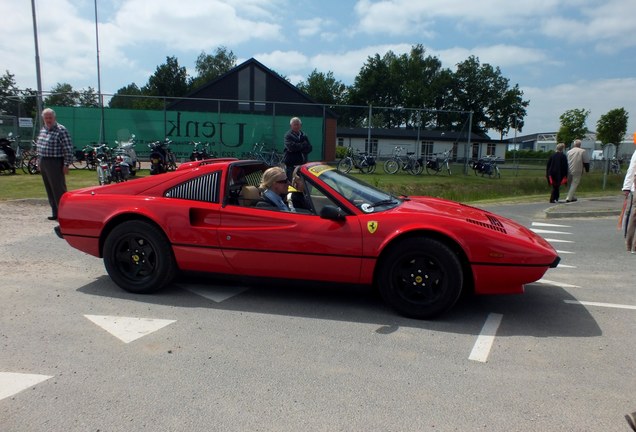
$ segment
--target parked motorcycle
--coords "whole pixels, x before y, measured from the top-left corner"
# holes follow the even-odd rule
[[[0,172],[6,171],[10,174],[15,174],[16,172],[15,164],[16,160],[16,155],[15,151],[12,146],[12,144],[16,140],[12,137],[12,133],[8,134],[7,138],[0,138]]]
[[[97,172],[99,184],[102,185],[110,184],[113,180],[111,166],[111,156],[112,149],[103,144],[96,148],[95,152],[95,156],[97,163]]]
[[[135,176],[137,171],[139,167],[140,162],[137,157],[135,149],[135,136],[134,133],[128,141],[115,141],[117,147],[115,150],[116,158],[121,156],[122,162],[127,165],[127,169],[128,173],[124,180],[128,180],[128,176]]]
[[[111,167],[110,172],[111,181],[119,183],[120,182],[127,181],[131,174],[131,166],[125,161],[125,157],[121,155],[116,155],[114,162]]]
[[[173,142],[167,138],[163,141],[156,141],[147,145],[150,149],[150,175],[154,175],[164,173],[170,170],[176,170],[176,158],[169,148],[170,143]]]
[[[193,142],[193,149],[189,159],[192,161],[196,161],[203,160],[207,159],[211,157],[208,153],[208,149],[209,143]]]

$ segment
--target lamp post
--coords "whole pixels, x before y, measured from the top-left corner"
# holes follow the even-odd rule
[[[42,88],[41,79],[40,64],[38,43],[37,24],[35,8],[35,0],[31,0],[33,25],[34,33],[35,55],[36,70],[37,88],[36,102],[37,110],[37,117],[35,123],[36,131],[39,130],[39,126],[41,122],[42,106]]]
[[[98,94],[100,109],[101,109],[100,120],[100,132],[99,143],[105,143],[105,132],[104,111],[103,96],[101,92],[100,62],[99,51],[98,24],[97,4],[97,0],[94,0],[95,20],[96,45],[97,65]]]

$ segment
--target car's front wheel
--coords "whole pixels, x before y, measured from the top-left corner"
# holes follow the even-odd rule
[[[104,246],[104,264],[109,275],[116,284],[125,290],[136,293],[150,293],[158,291],[170,283],[176,274],[176,266],[169,242],[165,236],[159,229],[147,222],[141,221],[127,221],[114,228],[107,237]]]
[[[430,318],[447,310],[454,305],[460,296],[463,282],[463,273],[461,263],[455,253],[443,242],[431,238],[419,237],[404,240],[392,247],[379,265],[378,286],[381,295],[385,302],[403,315],[411,318],[422,319]]]

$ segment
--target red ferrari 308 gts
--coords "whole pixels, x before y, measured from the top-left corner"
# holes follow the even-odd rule
[[[252,277],[334,282],[375,286],[389,305],[405,316],[422,319],[438,315],[453,306],[463,291],[481,294],[522,293],[524,285],[540,279],[548,269],[557,265],[559,256],[547,241],[517,223],[480,209],[447,200],[425,197],[394,196],[370,186],[323,163],[308,163],[298,171],[305,183],[304,194],[308,208],[283,211],[269,205],[259,196],[258,184],[267,166],[261,162],[232,159],[217,159],[183,164],[174,172],[111,185],[90,187],[65,193],[60,204],[58,234],[73,247],[103,259],[108,273],[114,282],[125,290],[136,293],[156,292],[170,283],[180,270]]]

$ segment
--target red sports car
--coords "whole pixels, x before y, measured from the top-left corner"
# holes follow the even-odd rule
[[[111,185],[90,187],[65,193],[60,204],[58,234],[75,248],[104,259],[105,267],[112,280],[123,289],[137,293],[155,292],[168,285],[180,270],[240,276],[374,285],[388,304],[403,315],[416,318],[429,318],[453,307],[462,292],[481,294],[522,293],[524,284],[536,281],[559,262],[558,255],[547,241],[515,222],[477,208],[446,200],[427,197],[393,196],[347,175],[324,163],[308,163],[298,171],[305,184],[304,193],[308,209],[285,211],[266,205],[259,194],[258,185],[267,166],[261,162],[232,159],[217,159],[183,164],[174,172]]]

